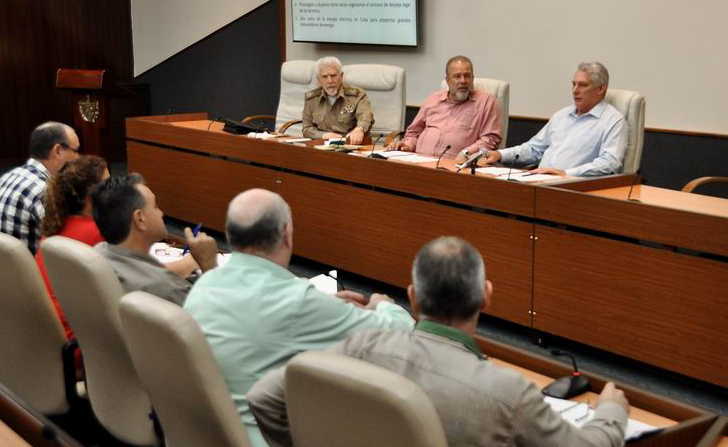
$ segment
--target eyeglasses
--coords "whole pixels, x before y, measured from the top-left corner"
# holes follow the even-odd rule
[[[71,147],[71,146],[64,142],[63,142],[59,144],[66,149],[72,150],[73,151],[77,153],[80,153],[80,146],[76,148]]]

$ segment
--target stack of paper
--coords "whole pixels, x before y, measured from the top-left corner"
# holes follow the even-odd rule
[[[593,418],[594,414],[594,409],[590,408],[589,404],[545,396],[544,399],[546,403],[550,405],[553,410],[558,413],[567,421],[577,427],[581,427]],[[643,423],[633,419],[628,419],[625,435],[626,440],[637,438],[646,432],[652,431],[657,429],[656,427]]]

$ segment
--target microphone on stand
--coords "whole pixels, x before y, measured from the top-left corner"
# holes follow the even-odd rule
[[[567,356],[572,360],[573,371],[571,375],[562,377],[553,381],[553,382],[542,389],[542,394],[561,399],[568,399],[591,390],[590,381],[578,371],[576,359],[572,354],[558,350],[552,350],[550,354],[557,356]]]
[[[445,148],[441,153],[438,158],[436,164],[436,169],[438,169],[449,170],[446,168],[440,168],[439,166],[440,162],[443,157],[452,147],[453,146],[448,144]]]
[[[635,174],[635,179],[631,184],[628,192],[627,199],[629,201],[641,202],[639,198],[633,198],[631,197],[635,184],[640,183],[641,185],[641,182],[640,169],[638,169]]]
[[[376,145],[386,134],[382,132],[383,133],[380,133],[378,138],[376,139],[372,145],[372,149],[370,153],[367,157],[368,158],[373,158],[386,159],[386,157],[374,153]]]
[[[506,180],[509,181],[511,180],[511,174],[513,167],[517,162],[519,158],[519,154],[516,154],[513,161],[510,164]]]
[[[465,168],[471,168],[471,174],[475,174],[475,169],[477,165],[477,161],[483,157],[487,155],[488,151],[481,148],[462,163],[456,166],[457,168],[457,172]]]

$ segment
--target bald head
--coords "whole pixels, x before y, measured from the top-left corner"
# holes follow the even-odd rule
[[[227,213],[226,230],[228,241],[231,246],[239,250],[252,250],[267,253],[273,252],[281,243],[285,235],[286,226],[291,222],[290,208],[280,195],[264,189],[251,189],[238,194],[230,203]]]

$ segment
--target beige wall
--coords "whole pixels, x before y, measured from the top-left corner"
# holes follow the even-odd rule
[[[418,49],[392,49],[380,47],[326,45],[291,42],[290,10],[287,10],[287,59],[315,59],[323,55],[337,55],[345,63],[383,63],[403,66],[407,71],[407,102],[416,106],[439,84],[447,57],[460,53],[470,56],[474,61],[477,75],[509,80],[511,84],[510,115],[546,117],[570,102],[570,80],[577,63],[583,60],[600,60],[610,69],[612,87],[640,91],[647,99],[646,126],[651,127],[728,134],[728,1],[722,0],[702,0],[694,2],[671,0],[608,0],[600,2],[557,0],[546,2],[530,0],[423,0],[423,44]]]

